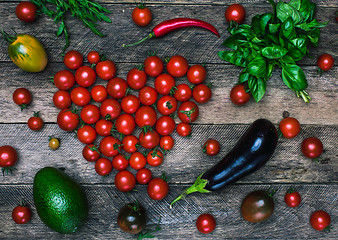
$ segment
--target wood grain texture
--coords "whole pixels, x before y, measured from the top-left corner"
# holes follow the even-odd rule
[[[10,184],[31,183],[37,171],[46,166],[51,166],[63,168],[79,182],[95,184],[102,183],[114,183],[115,170],[106,177],[102,177],[95,173],[94,163],[88,162],[81,156],[84,145],[74,138],[75,134],[65,133],[54,124],[48,124],[39,132],[31,131],[26,125],[18,124],[0,124],[1,145],[10,145],[16,148],[19,155],[19,159],[14,174],[2,178],[2,183]],[[337,132],[338,126],[313,126],[303,125],[301,133],[295,139],[281,139],[271,160],[262,168],[253,174],[242,179],[240,183],[292,183],[296,182],[311,183],[338,183],[337,146],[338,137]],[[158,167],[150,167],[154,176],[160,176],[162,172],[166,172],[171,178],[170,183],[193,183],[196,177],[222,159],[231,149],[249,125],[193,125],[192,138],[183,138],[174,133],[175,146],[165,157],[162,165]],[[322,156],[319,165],[302,156],[300,146],[303,138],[315,136],[322,140],[325,151]],[[201,147],[208,138],[216,138],[222,146],[218,156],[210,157],[203,153]],[[61,147],[55,151],[50,150],[48,146],[48,135],[61,138]],[[129,167],[130,171],[136,172]]]
[[[0,238],[5,239],[135,239],[135,237],[123,232],[118,228],[116,220],[119,209],[126,203],[138,200],[145,208],[148,215],[147,228],[154,228],[160,218],[160,225],[163,229],[154,234],[158,239],[187,239],[187,235],[191,239],[314,239],[338,239],[338,232],[333,228],[330,233],[318,232],[311,228],[309,221],[310,214],[316,210],[322,209],[330,213],[333,226],[338,222],[337,195],[337,185],[323,185],[319,184],[303,185],[293,185],[300,193],[302,197],[302,203],[297,208],[288,208],[284,202],[284,194],[290,186],[285,184],[233,185],[220,192],[207,194],[198,193],[190,195],[184,200],[177,202],[173,209],[169,209],[169,203],[185,189],[185,185],[174,186],[170,185],[170,193],[164,200],[158,201],[151,200],[146,193],[146,186],[137,186],[138,191],[127,194],[116,191],[113,185],[83,185],[89,201],[89,218],[84,227],[74,234],[65,235],[54,232],[46,227],[39,218],[34,205],[31,185],[0,185],[1,202],[0,207]],[[270,188],[277,190],[275,197],[275,210],[272,216],[264,222],[255,224],[247,222],[240,216],[240,205],[242,200],[249,192],[259,189],[266,190]],[[11,211],[18,203],[20,199],[24,199],[34,212],[30,224],[20,225],[14,223],[11,218]],[[210,213],[215,217],[217,224],[215,231],[208,235],[204,235],[198,232],[195,225],[196,218],[203,213]]]
[[[284,84],[280,76],[281,71],[277,68],[267,85],[267,92],[263,99],[257,104],[252,98],[248,104],[243,107],[239,107],[235,105],[230,101],[229,94],[233,85],[238,81],[238,76],[241,70],[234,66],[214,64],[206,64],[208,74],[206,82],[213,82],[213,95],[211,99],[208,103],[199,105],[200,115],[196,123],[199,124],[223,124],[238,123],[249,124],[258,118],[267,117],[275,123],[279,123],[282,116],[283,111],[289,111],[291,115],[299,120],[301,124],[311,124],[334,125],[338,125],[338,108],[336,107],[338,103],[338,98],[337,94],[338,86],[336,79],[338,68],[334,68],[330,71],[321,76],[317,75],[317,67],[303,67],[307,77],[309,86],[307,89],[312,99],[310,104],[304,103],[302,99],[296,97],[293,91],[287,88]],[[40,111],[41,116],[45,122],[51,122],[56,123],[57,115],[59,111],[53,104],[52,99],[54,93],[58,90],[50,80],[49,77],[53,76],[59,70],[66,69],[63,64],[56,63],[50,64],[44,72],[40,73],[25,73],[16,67],[11,63],[3,63],[0,75],[0,123],[26,123],[30,116],[32,116],[34,111]],[[15,89],[20,87],[26,87],[32,92],[33,100],[29,108],[21,112],[19,107],[12,101],[12,95]],[[136,66],[136,64],[130,63],[117,63],[118,72],[117,76],[125,79],[129,70]],[[184,83],[189,83],[185,77],[176,80],[177,84]],[[107,82],[97,78],[96,84],[100,84],[106,86]],[[148,84],[153,86],[154,78],[149,78]],[[138,91],[131,92],[137,95]],[[175,122],[180,122],[177,118]]]

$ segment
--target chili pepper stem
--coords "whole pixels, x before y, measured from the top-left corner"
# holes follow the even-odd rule
[[[123,44],[122,47],[129,47],[137,45],[148,39],[150,39],[154,37],[156,37],[154,32],[151,32],[149,35],[137,42],[131,44],[125,45],[127,44]]]

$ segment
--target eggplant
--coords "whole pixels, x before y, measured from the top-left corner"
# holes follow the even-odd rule
[[[196,192],[206,193],[220,190],[229,185],[250,174],[262,167],[271,157],[273,154],[277,145],[278,137],[278,133],[276,128],[269,120],[263,119],[258,119],[252,123],[230,152],[220,161],[210,169],[203,173],[198,177],[193,185],[188,188],[180,195],[176,199],[171,202],[170,207],[176,202],[191,193]]]

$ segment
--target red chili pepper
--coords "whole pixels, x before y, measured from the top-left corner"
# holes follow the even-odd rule
[[[148,39],[156,37],[161,37],[175,30],[188,27],[200,27],[208,30],[212,32],[219,37],[221,37],[220,36],[216,28],[210,24],[204,21],[196,19],[188,18],[174,18],[176,19],[172,19],[164,21],[154,27],[151,33],[146,37],[135,43],[127,45],[124,44],[123,47],[128,47],[136,45]]]

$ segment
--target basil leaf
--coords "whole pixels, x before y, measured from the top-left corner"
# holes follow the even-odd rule
[[[219,51],[218,54],[220,58],[233,64],[241,67],[245,67],[246,65],[245,59],[244,58],[242,54],[238,51]]]
[[[287,54],[288,50],[279,46],[274,46],[270,47],[267,47],[263,48],[261,52],[262,52],[262,56],[263,56],[269,59],[278,59],[282,57],[286,54]]]
[[[320,35],[320,29],[318,28],[313,28],[308,34],[307,36],[310,41],[312,44],[312,45],[317,47],[318,45],[318,43]]]
[[[299,12],[302,16],[305,22],[309,17],[310,7],[310,1],[308,0],[301,0],[301,5],[299,11]]]
[[[309,16],[306,21],[309,22],[311,22],[314,18],[316,8],[316,4],[311,2],[310,3],[310,7]]]
[[[294,59],[289,55],[285,55],[280,59],[279,60],[280,63],[285,65],[287,64],[294,65],[296,64]]]
[[[238,46],[242,44],[243,43],[247,42],[247,40],[245,36],[239,33],[232,35],[227,38],[223,43],[222,45],[226,46],[234,50],[236,50]]]
[[[269,62],[268,67],[268,71],[266,79],[269,79],[272,75],[272,73],[274,69],[276,62],[275,61],[273,62]]]
[[[249,81],[249,79],[254,78],[255,78],[254,76],[249,74],[250,73],[245,72],[245,70],[244,70],[240,73],[239,78],[239,83],[243,83]]]
[[[278,31],[280,27],[280,26],[279,22],[278,24],[269,24],[269,32],[272,34],[276,34]]]
[[[56,34],[58,38],[61,34],[62,34],[65,28],[65,24],[63,20],[62,22],[61,22]]]
[[[283,63],[282,68],[282,78],[285,84],[291,89],[295,91],[301,91],[307,88],[308,85],[307,82],[305,75],[302,69],[297,65],[284,65]]]
[[[292,40],[288,43],[288,45],[289,55],[296,61],[298,61],[302,59],[305,55],[307,51],[306,45],[306,41],[304,39],[300,38],[296,38]]]
[[[266,32],[266,27],[271,19],[272,19],[273,15],[272,13],[267,13],[263,14],[260,18],[260,27],[261,31],[263,34],[264,36]]]
[[[301,7],[301,1],[303,0],[291,0],[288,4],[294,8],[299,11]]]
[[[256,102],[259,102],[263,97],[265,93],[266,89],[266,81],[264,78],[260,78],[254,77],[248,79],[248,86],[250,90],[251,95],[253,96]]]
[[[295,26],[293,21],[291,17],[288,17],[281,25],[281,31],[283,35],[284,35],[286,39],[291,39],[295,37],[296,35]]]
[[[261,15],[255,15],[252,19],[252,24],[251,22],[253,32],[258,36],[261,36],[260,21]]]
[[[281,2],[278,2],[277,5],[277,16],[283,23],[289,17],[291,17],[293,20],[295,24],[297,24],[303,21],[303,18],[301,14],[294,8],[285,3]]]
[[[274,35],[268,34],[265,36],[268,41],[269,39],[269,42],[275,44],[279,45],[279,41],[278,37],[277,37]]]
[[[266,76],[267,64],[264,58],[265,57],[260,56],[256,57],[256,58],[249,62],[246,68],[246,72],[257,77],[264,77]]]
[[[306,24],[309,26],[307,27],[312,28],[318,28],[325,27],[328,23],[328,21],[324,23],[320,23],[316,21],[318,20],[314,19],[310,22]]]
[[[229,26],[227,30],[233,35],[239,33],[247,37],[250,36],[251,32],[251,26],[249,25],[244,24],[242,25],[238,25],[238,23],[234,21],[231,21]]]

